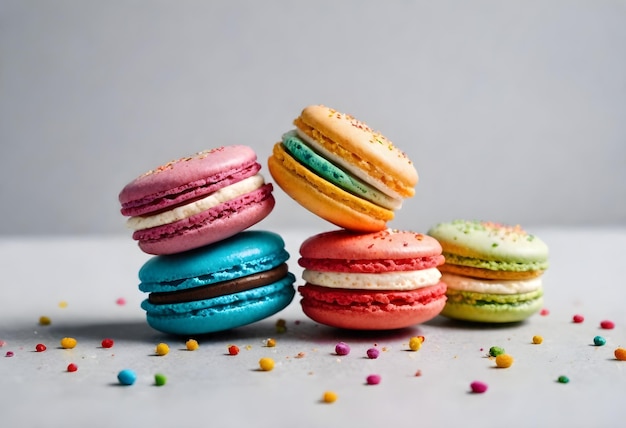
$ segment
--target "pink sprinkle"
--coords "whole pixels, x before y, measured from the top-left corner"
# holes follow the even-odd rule
[[[116,304],[121,306],[126,304],[126,300],[122,297],[121,297],[116,300]]]
[[[475,381],[470,384],[471,389],[473,393],[483,393],[487,391],[488,387],[486,383],[478,381]]]
[[[4,340],[0,340],[0,347],[2,347],[6,345],[6,342]]]
[[[540,311],[540,315],[543,316],[545,316],[549,315],[549,310],[545,308],[544,308]]]
[[[348,355],[350,351],[350,347],[345,343],[343,342],[339,342],[335,347],[335,351],[337,355],[343,355],[341,356]]]
[[[372,374],[372,375],[367,376],[366,380],[368,385],[375,385],[379,384],[381,380],[381,376],[376,374]]]
[[[7,351],[5,355],[5,357],[12,357],[14,356],[14,352],[12,351]]]
[[[609,320],[604,320],[602,321],[601,321],[600,325],[602,329],[613,329],[615,326],[614,322],[613,322]]]
[[[584,317],[581,315],[579,314],[575,314],[572,319],[574,323],[582,323],[584,321]]]
[[[378,349],[376,348],[370,348],[367,350],[367,354],[368,358],[372,359],[376,359],[378,358],[380,353]]]

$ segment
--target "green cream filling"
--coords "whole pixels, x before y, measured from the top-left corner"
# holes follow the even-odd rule
[[[485,260],[457,255],[443,252],[446,262],[450,264],[500,271],[511,271],[518,272],[542,270],[546,270],[548,267],[548,261],[536,262],[527,262],[523,263],[509,262],[490,260]]]
[[[521,305],[525,304],[529,301],[535,300],[543,296],[543,290],[541,289],[526,293],[510,295],[502,294],[490,294],[447,289],[446,295],[449,303],[466,304],[476,306],[499,304],[512,305]]]

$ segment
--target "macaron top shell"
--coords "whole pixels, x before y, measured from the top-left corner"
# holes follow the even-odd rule
[[[382,185],[390,196],[403,198],[413,196],[415,187],[418,181],[417,172],[413,164],[406,154],[398,149],[387,138],[364,123],[351,116],[322,105],[314,105],[304,108],[301,114],[294,122],[300,135],[309,137],[320,145],[319,149],[323,150],[325,155],[349,170],[356,173],[365,173],[360,178],[375,186]],[[372,178],[376,184],[370,181]]]
[[[409,231],[401,231],[390,229],[377,232],[364,234],[346,230],[339,230],[317,234],[307,239],[301,244],[300,253],[303,258],[353,260],[411,259],[415,259],[440,255],[442,250],[441,246],[438,241],[431,237],[423,234]]]
[[[126,185],[119,195],[123,215],[136,216],[160,210],[211,193],[218,189],[256,174],[262,167],[257,161],[256,153],[249,147],[241,145],[219,147],[199,152],[191,156],[171,161],[145,173]]]
[[[473,257],[485,260],[519,263],[547,263],[548,257],[548,247],[543,241],[534,235],[529,234],[519,226],[509,226],[498,223],[479,221],[455,220],[451,222],[440,223],[429,230],[428,234],[440,242],[444,252],[465,257]]]
[[[139,270],[140,290],[147,292],[169,292],[229,280],[274,268],[282,264],[288,259],[289,255],[284,248],[284,241],[278,234],[267,231],[244,231],[234,236],[216,243],[182,253],[157,256],[150,259]]]

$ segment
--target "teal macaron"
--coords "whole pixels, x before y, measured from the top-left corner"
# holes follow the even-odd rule
[[[146,311],[147,321],[151,327],[165,333],[177,335],[192,335],[205,334],[228,330],[256,322],[275,314],[289,305],[295,294],[294,283],[296,278],[288,269],[286,262],[289,256],[282,238],[274,232],[256,230],[242,232],[232,237],[207,246],[181,253],[155,256],[148,260],[139,271],[139,289],[149,294],[140,306]]]
[[[344,169],[340,168],[319,154],[303,141],[296,131],[289,131],[282,136],[282,143],[288,153],[309,169],[333,184],[342,189],[382,207],[394,210],[401,208],[402,204],[402,200],[389,197],[368,184],[349,174]]]

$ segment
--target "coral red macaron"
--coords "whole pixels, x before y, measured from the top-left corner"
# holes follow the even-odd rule
[[[266,182],[259,172],[261,168],[255,153],[249,146],[233,145],[206,150],[187,157],[172,161],[147,172],[126,185],[119,195],[122,214],[129,217],[127,224],[133,231],[133,237],[144,252],[157,255],[178,253],[213,243],[237,234],[264,219],[272,210],[275,204],[272,185]]]
[[[440,313],[446,302],[446,286],[437,267],[444,263],[441,246],[435,239],[418,232],[387,230],[371,233],[359,233],[347,230],[340,230],[322,233],[309,238],[301,244],[299,264],[305,269],[302,274],[305,284],[297,288],[302,297],[301,304],[304,313],[314,321],[333,327],[358,330],[386,330],[403,328],[428,321]]]

